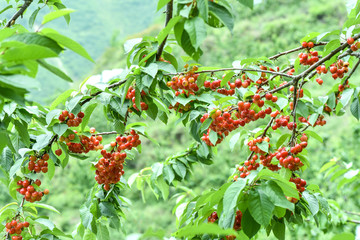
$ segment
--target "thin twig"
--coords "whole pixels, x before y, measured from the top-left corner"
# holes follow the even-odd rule
[[[104,91],[100,91],[96,92],[90,95],[89,98],[86,99],[81,102],[80,103],[81,106],[85,104],[85,103],[90,101],[95,97],[102,93]],[[128,81],[130,79],[127,79],[120,81],[112,84],[107,87],[109,89],[113,89],[119,86],[120,86]]]
[[[300,50],[305,49],[307,49],[301,46],[290,50],[279,53],[273,56],[269,57],[270,60],[274,60],[280,57],[281,56],[289,54]],[[315,44],[314,43],[314,47],[324,45],[325,45],[329,42],[319,42]]]
[[[344,43],[340,45],[341,46],[337,48],[332,51],[326,56],[319,60],[319,61],[312,65],[306,70],[300,74],[296,76],[295,75],[295,79],[299,79],[307,77],[309,74],[319,66],[329,60],[335,55],[346,48],[350,46],[347,42],[344,42]],[[354,36],[353,39],[356,40],[360,38],[360,33]]]
[[[33,0],[24,0],[24,4],[21,7],[10,19],[6,24],[4,28],[7,28],[11,26],[12,25],[14,25],[16,20],[21,16],[22,16],[25,11],[31,4]]]
[[[352,215],[360,216],[360,213],[353,212],[347,211],[343,211],[346,213]]]
[[[351,71],[347,77],[343,80],[342,84],[344,85],[347,81],[353,74],[358,67],[360,63],[360,58],[353,67]]]
[[[109,135],[118,134],[118,132],[114,131],[110,131],[112,132],[104,132],[93,134],[91,135],[93,136],[97,136],[102,135],[100,136],[105,135]]]
[[[173,0],[171,0],[171,1],[167,3],[166,17],[165,28],[171,19],[173,14]],[[163,41],[161,43],[158,48],[156,56],[156,60],[159,60],[161,56],[165,45],[168,37],[168,34]]]
[[[358,224],[360,224],[360,221],[356,220],[353,220],[350,219],[346,220],[346,222]]]

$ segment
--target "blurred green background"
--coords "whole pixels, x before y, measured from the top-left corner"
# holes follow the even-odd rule
[[[62,90],[72,87],[76,88],[83,79],[93,74],[98,74],[105,70],[125,67],[125,57],[122,44],[127,39],[144,35],[156,35],[163,25],[164,17],[160,12],[156,13],[156,1],[144,0],[130,0],[126,1],[106,0],[98,1],[94,0],[76,1],[64,0],[64,4],[78,11],[72,14],[71,24],[65,30],[63,19],[55,21],[52,27],[80,42],[95,60],[96,64],[90,63],[70,53],[65,53],[60,66],[77,81],[70,85],[49,74],[41,72],[39,78],[42,83],[42,88],[31,94],[30,98],[48,105]],[[299,40],[308,33],[332,31],[341,28],[347,14],[344,0],[268,0],[256,5],[252,11],[237,4],[233,4],[237,19],[232,35],[227,29],[208,30],[208,36],[203,45],[205,53],[199,62],[204,65],[230,67],[233,61],[249,57],[270,56],[284,50],[299,46]],[[345,116],[326,118],[327,124],[323,127],[317,127],[316,131],[324,138],[323,144],[311,139],[308,149],[311,166],[302,176],[307,182],[319,185],[325,197],[336,200],[345,211],[360,212],[360,203],[357,185],[348,186],[340,189],[336,189],[336,180],[332,181],[319,171],[322,165],[334,157],[348,163],[353,162],[353,168],[359,168],[360,144],[360,124],[348,112]],[[58,169],[52,181],[47,183],[51,193],[45,201],[61,211],[62,215],[51,215],[52,219],[64,230],[71,233],[79,219],[79,207],[83,202],[88,191],[95,183],[94,174],[90,169],[90,162],[96,159],[95,153],[86,160],[73,159],[65,169]],[[126,211],[127,219],[124,223],[124,229],[127,233],[128,239],[136,239],[135,235],[131,238],[130,234],[143,233],[149,229],[156,231],[163,231],[168,236],[176,230],[176,219],[171,210],[176,205],[175,198],[165,202],[154,197],[149,189],[146,192],[146,203],[142,201],[140,192],[134,186],[122,194],[132,201],[132,206]],[[180,124],[176,125],[173,117],[166,126],[160,122],[148,121],[148,133],[160,143],[160,147],[144,139],[141,154],[125,166],[125,178],[145,167],[150,166],[155,162],[165,160],[167,156],[186,149],[191,140],[186,128]],[[191,189],[197,195],[210,187],[218,187],[225,183],[232,172],[232,168],[247,156],[247,150],[238,145],[232,153],[228,146],[229,137],[218,148],[219,155],[215,156],[214,165],[206,166],[198,165],[194,167],[192,177],[181,185]],[[323,232],[310,223],[302,227],[297,227],[296,231],[287,231],[287,239],[330,239],[333,233],[344,231],[355,231],[355,225],[348,225],[343,229],[327,229]],[[102,109],[98,108],[92,116],[90,125],[95,127],[99,131],[110,131],[112,127],[102,119]],[[315,95],[325,94],[336,83],[329,78],[324,80],[323,86],[308,86]],[[0,203],[11,202],[10,196],[1,189]],[[126,234],[113,232],[112,239],[126,239]],[[171,188],[170,196],[183,191],[179,188]],[[359,84],[359,73],[351,80],[355,84]],[[258,239],[266,239],[265,232],[261,232]],[[179,50],[174,49],[180,55],[184,55]]]

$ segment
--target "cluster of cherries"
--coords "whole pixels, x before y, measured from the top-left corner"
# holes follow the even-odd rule
[[[44,153],[41,157],[38,158],[38,157],[34,155],[30,156],[30,160],[28,164],[28,169],[37,173],[44,172],[42,173],[47,173],[48,171],[48,162],[47,162],[49,158],[49,154],[48,153]]]
[[[26,179],[27,180],[21,181],[20,179],[17,183],[18,186],[20,186],[17,190],[20,194],[24,195],[26,201],[32,202],[39,201],[42,199],[43,195],[45,195],[49,194],[49,190],[47,189],[46,188],[43,192],[39,191],[36,191],[34,185],[37,185],[38,187],[41,185],[41,181],[38,179],[35,180],[33,186],[32,182]]]
[[[12,237],[10,238],[13,240],[22,240],[23,238],[21,235],[21,234],[24,229],[29,227],[29,222],[25,221],[26,222],[21,222],[18,220],[12,220],[11,222],[7,222],[5,226],[6,228],[6,233],[7,231],[10,235],[13,235]],[[14,235],[12,234],[16,234],[18,235]]]
[[[218,216],[216,211],[214,211],[208,218],[208,222],[211,223],[213,223],[217,221],[218,220]]]
[[[275,130],[281,127],[286,127],[290,130],[293,130],[294,124],[293,122],[289,122],[290,120],[290,116],[286,115],[287,116],[280,116],[279,118],[275,119],[274,125],[272,127],[273,130]],[[277,117],[275,116],[280,113],[277,111],[271,115],[275,117]],[[295,126],[296,128],[296,124],[295,122]]]
[[[103,139],[101,135],[94,136],[88,137],[84,135],[80,135],[79,137],[80,139],[80,143],[72,142],[75,138],[76,131],[74,131],[74,134],[69,134],[67,137],[61,136],[59,140],[65,142],[70,152],[79,154],[84,153],[95,150],[95,151],[103,149],[103,145],[101,143],[102,139]],[[89,133],[95,133],[95,128],[91,128]],[[61,156],[61,151],[58,151],[62,149],[58,149],[56,154],[60,154]]]
[[[187,96],[191,95],[190,94],[194,95],[196,93],[195,92],[199,91],[199,88],[197,84],[197,79],[199,75],[200,74],[194,73],[194,72],[198,70],[198,66],[193,66],[191,70],[184,74],[185,75],[181,74],[182,75],[172,77],[171,81],[167,82],[167,86],[175,90],[175,95],[177,96],[181,94],[185,94]],[[189,67],[185,64],[185,68]]]
[[[224,140],[223,134],[226,136],[232,131],[238,128],[240,126],[238,125],[244,126],[246,122],[238,120],[233,120],[230,112],[222,112],[222,111],[218,109],[211,116],[213,120],[207,131],[207,133],[203,135],[202,139],[206,144],[210,146],[214,146],[214,144],[210,142],[209,134],[210,136],[210,131],[213,131],[217,133],[218,137],[217,141],[215,145],[220,143]],[[208,119],[210,115],[206,113],[201,117],[200,122],[202,123],[207,119]]]
[[[323,115],[319,115],[316,121],[313,125],[313,127],[318,126],[324,126],[326,124],[326,120],[324,120],[324,116]],[[309,115],[307,119],[303,117],[299,117],[299,121],[305,123],[310,124],[309,121],[308,122],[310,116]],[[331,109],[330,110],[331,112]]]
[[[296,187],[299,192],[299,196],[301,199],[302,194],[301,193],[305,191],[306,181],[304,179],[298,178],[290,178],[290,180],[288,181],[295,183]],[[298,200],[294,198],[289,201],[293,200],[291,201],[293,202]]]
[[[136,92],[134,88],[131,85],[128,90],[126,95],[126,99],[128,99],[132,101],[133,103],[133,108],[138,111],[139,111],[138,106],[137,108],[135,101],[136,103],[136,98],[135,96]],[[140,100],[140,104],[141,110],[142,110],[146,111],[148,109],[148,105],[144,102]],[[143,90],[141,93],[141,96],[145,96],[146,94]]]
[[[360,42],[355,42],[355,40],[351,37],[350,36],[347,40],[347,43],[352,46],[350,46],[350,47],[352,51],[357,51],[360,47]]]
[[[244,178],[249,175],[251,170],[256,170],[260,165],[256,160],[258,159],[258,155],[254,155],[251,160],[247,160],[245,161],[243,166],[240,166],[238,169],[240,173],[241,171],[240,176],[242,178]]]
[[[259,119],[260,118],[265,118],[265,116],[271,114],[271,108],[269,107],[264,110],[260,110],[260,111],[256,113],[255,110],[251,109],[252,103],[249,102],[247,102],[239,101],[237,105],[239,106],[237,110],[239,111],[235,112],[235,116],[240,119],[240,125],[243,126],[246,124],[252,122],[250,121],[255,121]],[[252,104],[255,104],[260,105],[262,108],[263,104],[263,103],[259,101]]]
[[[314,43],[312,42],[308,42],[304,41],[303,43],[302,41],[302,47],[307,48],[308,52],[309,53],[299,53],[298,58],[299,56],[300,64],[305,65],[312,65],[318,61],[319,61],[318,52],[316,51],[310,51],[310,49],[314,47]]]
[[[216,90],[219,93],[228,96],[234,95],[235,93],[235,88],[240,88],[242,85],[242,83],[240,79],[236,79],[235,82],[236,83],[231,83],[230,81],[227,83],[230,88],[231,89],[224,88],[220,88],[221,84],[221,80],[215,80],[211,82],[209,81],[205,81],[204,83],[204,87],[207,88],[208,88],[214,91]],[[250,84],[243,82],[246,83],[243,85],[247,87]]]
[[[347,73],[348,71],[349,63],[347,62],[345,62],[341,59],[335,63],[331,64],[329,70],[332,75],[332,76],[334,80],[338,78],[342,78],[344,77],[344,73]]]
[[[62,122],[66,122],[66,124],[70,127],[76,127],[80,125],[84,116],[84,114],[83,112],[79,112],[75,118],[75,115],[73,113],[69,113],[67,110],[63,110],[58,119],[62,124]]]
[[[237,210],[235,218],[235,223],[234,221],[233,229],[237,231],[241,229],[242,212],[239,210]],[[227,235],[226,238],[228,240],[235,240],[236,238],[236,236],[232,235]]]
[[[96,173],[95,180],[100,184],[104,184],[104,188],[106,191],[110,190],[110,184],[115,184],[120,181],[121,176],[124,174],[123,168],[123,164],[125,159],[127,155],[126,153],[120,151],[126,150],[130,150],[134,147],[140,146],[141,142],[138,135],[135,130],[131,130],[129,135],[125,136],[120,136],[116,137],[116,142],[111,142],[110,145],[113,149],[110,153],[105,150],[101,150],[102,157],[95,166],[96,168]]]
[[[189,104],[188,102],[185,106],[181,104],[178,101],[174,106],[170,105],[169,108],[170,109],[174,109],[176,111],[181,113],[189,111],[191,108],[190,102]]]

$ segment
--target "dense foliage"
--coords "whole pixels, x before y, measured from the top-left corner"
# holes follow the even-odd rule
[[[325,116],[342,116],[350,103],[350,112],[359,120],[359,89],[349,81],[358,66],[359,31],[356,27],[360,7],[357,2],[349,3],[348,16],[342,29],[324,33],[311,33],[302,38],[298,47],[269,57],[251,58],[235,61],[232,68],[206,67],[195,63],[203,53],[201,48],[206,36],[207,27],[233,29],[234,19],[230,3],[226,1],[159,0],[158,11],[166,6],[166,27],[155,37],[146,37],[129,40],[125,45],[128,69],[107,84],[90,85],[82,82],[79,91],[71,89],[62,93],[48,108],[26,100],[26,94],[37,74],[39,65],[66,81],[73,81],[70,77],[43,59],[57,57],[67,48],[91,61],[90,56],[80,44],[44,25],[61,16],[68,21],[73,10],[67,8],[58,1],[39,1],[40,7],[49,6],[52,11],[44,16],[40,26],[34,33],[15,22],[33,2],[28,0],[23,2],[17,13],[8,21],[3,21],[4,29],[0,30],[1,46],[1,116],[2,182],[8,186],[11,196],[21,201],[9,203],[1,209],[1,219],[6,238],[19,239],[56,239],[60,238],[109,239],[109,229],[121,229],[129,201],[121,192],[134,183],[142,193],[148,186],[156,197],[169,198],[169,186],[176,186],[184,180],[191,180],[191,170],[195,164],[210,165],[223,140],[227,138],[232,149],[240,143],[242,150],[249,153],[248,158],[240,160],[227,182],[217,189],[211,188],[197,196],[185,195],[179,197],[175,209],[178,231],[174,233],[174,237],[188,239],[248,239],[256,235],[261,228],[273,233],[278,239],[284,239],[286,226],[292,228],[310,217],[319,225],[338,226],[347,222],[357,222],[345,218],[335,221],[342,214],[339,205],[324,198],[318,186],[307,182],[302,177],[303,171],[312,168],[306,150],[313,140],[323,141],[315,130],[326,124]],[[92,167],[97,183],[90,191],[85,202],[80,209],[81,220],[72,235],[65,234],[46,217],[38,212],[39,208],[59,212],[52,206],[38,202],[52,191],[42,187],[40,176],[45,174],[51,181],[57,167],[66,167],[71,157],[87,160],[89,151],[98,152]],[[126,163],[140,153],[143,138],[155,141],[147,132],[145,123],[131,119],[158,119],[167,125],[171,115],[188,127],[194,141],[184,150],[139,171],[125,180]],[[338,186],[356,181],[358,171],[347,168],[337,171],[342,162],[333,161],[321,168],[345,179]],[[99,132],[87,126],[91,115],[99,105],[103,106],[103,118],[112,123],[112,128],[105,132]],[[319,96],[312,96],[312,86],[323,85],[325,73],[337,82],[330,91]],[[190,57],[180,60],[171,49],[179,45]],[[35,22],[37,13],[43,8],[38,8],[29,19],[30,26]],[[341,233],[335,239],[353,238],[352,233]],[[298,56],[293,59],[277,60],[297,51]],[[253,8],[253,1],[238,0],[245,6]],[[188,62],[184,67],[178,66],[180,61]]]

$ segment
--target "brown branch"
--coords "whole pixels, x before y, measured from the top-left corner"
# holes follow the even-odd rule
[[[114,131],[110,131],[112,132],[103,132],[95,134],[92,134],[92,136],[107,135],[118,134],[118,132]]]
[[[85,103],[90,101],[95,97],[102,93],[104,91],[100,91],[96,92],[90,95],[89,98],[88,98],[84,100],[80,103],[81,106],[85,104]],[[120,86],[130,79],[126,79],[121,81],[120,81],[112,84],[107,87],[109,89],[113,89],[119,86]]]
[[[342,84],[344,85],[347,81],[353,74],[358,67],[360,63],[360,58],[353,67],[351,71],[347,77],[343,80]]]
[[[269,57],[270,60],[275,60],[281,56],[289,54],[300,50],[305,49],[307,49],[301,46],[290,50],[279,53],[273,56]],[[325,45],[329,42],[321,42],[314,44],[314,47],[324,45]]]
[[[171,19],[173,14],[173,0],[171,0],[171,1],[167,3],[166,15],[166,19],[165,26],[165,28]],[[161,56],[165,45],[168,37],[168,34],[163,41],[161,43],[158,48],[156,56],[156,60],[159,60]]]
[[[295,77],[295,79],[299,79],[307,77],[309,74],[319,66],[325,62],[329,60],[335,55],[346,48],[350,46],[347,42],[345,42],[342,44],[337,48],[332,51],[326,56],[319,60],[319,61],[312,65],[306,70],[300,74]],[[360,33],[354,36],[353,39],[356,40],[360,38]]]
[[[346,220],[346,222],[358,224],[360,224],[360,221],[356,220],[353,220],[350,219]]]
[[[346,213],[352,215],[360,216],[360,213],[353,212],[347,211],[343,211]]]
[[[273,122],[276,117],[272,117],[270,121],[269,121],[267,125],[264,129],[264,131],[261,136],[261,138],[265,137],[268,130],[271,126]],[[250,160],[254,154],[256,152],[252,151],[248,157],[247,160]]]
[[[10,19],[6,24],[4,28],[11,27],[9,26],[14,25],[16,20],[21,16],[22,16],[25,11],[31,4],[33,0],[24,0],[24,4],[21,7]]]

